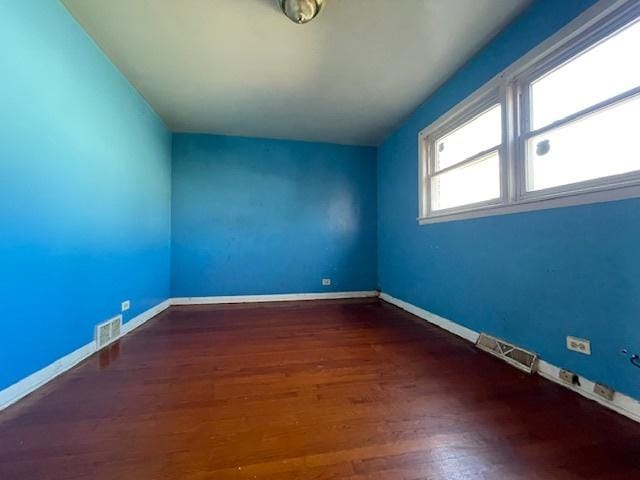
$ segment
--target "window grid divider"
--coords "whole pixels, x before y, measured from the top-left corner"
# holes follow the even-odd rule
[[[533,82],[608,39],[620,30],[640,21],[640,4],[632,0],[602,0],[536,49],[525,56],[419,133],[419,223],[429,223],[451,219],[479,217],[485,209],[490,216],[501,209],[508,213],[516,212],[520,205],[524,211],[541,208],[607,201],[603,194],[615,189],[621,190],[611,195],[611,199],[627,198],[640,196],[640,170],[532,191],[527,190],[527,179],[531,177],[531,162],[527,162],[527,142],[530,138],[551,131],[628,100],[640,94],[640,85],[535,130],[531,130],[530,89]],[[440,175],[465,166],[499,151],[500,198],[444,209],[432,210],[432,179]],[[438,139],[451,134],[497,104],[502,106],[502,143],[440,170],[435,169],[435,143]],[[575,199],[584,196],[584,202]]]

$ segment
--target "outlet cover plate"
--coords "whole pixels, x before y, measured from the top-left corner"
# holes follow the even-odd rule
[[[615,391],[609,387],[606,386],[601,384],[596,383],[593,390],[595,394],[609,401],[613,401],[615,393]]]
[[[123,301],[121,305],[121,311],[124,312],[130,309],[130,301],[128,300],[124,301]]]
[[[591,355],[591,348],[589,340],[579,338],[571,336],[567,336],[566,340],[566,344],[568,349],[585,355]]]
[[[566,383],[572,385],[580,385],[579,377],[574,373],[570,371],[561,369],[559,372],[559,378]]]
[[[330,286],[331,284],[331,279],[329,278],[323,278],[322,281],[322,285],[325,286]]]

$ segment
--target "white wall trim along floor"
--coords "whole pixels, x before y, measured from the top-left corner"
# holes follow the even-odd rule
[[[173,298],[168,299],[128,321],[122,328],[122,336],[129,333],[173,305],[194,305],[268,302],[376,297],[379,295],[381,299],[433,324],[470,342],[475,343],[480,333],[387,294],[374,291],[356,291],[350,292],[316,293],[261,295],[232,296],[192,297]],[[0,411],[13,404],[86,359],[97,351],[95,340],[88,343],[10,386],[0,392]],[[609,402],[593,393],[594,382],[584,377],[580,377],[580,386],[570,385],[562,381],[558,375],[560,368],[540,359],[537,371],[539,375],[640,423],[640,401],[616,391],[613,401]]]
[[[124,336],[173,305],[192,305],[242,303],[291,301],[377,297],[378,291],[355,291],[353,292],[333,292],[263,295],[170,298],[135,317],[123,324],[121,336]],[[95,340],[91,341],[12,385],[0,391],[0,411],[15,403],[70,369],[77,365],[97,351]]]
[[[640,401],[617,391],[611,402],[593,393],[594,382],[584,377],[580,376],[580,385],[573,385],[566,383],[560,379],[559,374],[560,368],[543,360],[539,360],[537,373],[543,377],[577,393],[635,421],[640,422]],[[421,318],[475,344],[480,333],[406,302],[385,293],[380,293],[381,299]]]

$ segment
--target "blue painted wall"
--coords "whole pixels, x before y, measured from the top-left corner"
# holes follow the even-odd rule
[[[640,399],[640,372],[619,354],[622,347],[640,348],[640,199],[422,226],[416,223],[418,208],[417,173],[418,160],[417,135],[424,128],[518,58],[595,2],[591,0],[541,0],[536,2],[438,90],[380,146],[378,154],[378,241],[379,282],[382,291],[472,328],[498,335],[538,352],[545,360],[608,384],[621,391]],[[593,355],[589,357],[567,351],[565,345],[566,334],[592,339]]]
[[[0,390],[92,340],[94,324],[118,314],[121,300],[130,299],[132,304],[125,320],[157,304],[169,296],[170,234],[170,173],[171,135],[156,115],[57,0],[0,0],[0,197],[0,299],[3,337],[0,352]]]
[[[376,288],[376,152],[374,148],[249,138],[185,134],[174,136],[173,155],[172,246],[172,296],[204,296],[372,290]],[[332,279],[331,287],[323,287],[320,280],[326,276]]]
[[[171,133],[58,2],[49,0],[0,0],[0,57],[3,66],[0,96],[0,303],[3,307],[3,347],[0,351],[0,390],[90,341],[95,324],[118,313],[121,300],[133,301],[127,320],[170,296],[230,295],[359,290],[376,288],[470,327],[499,335],[538,352],[547,360],[640,398],[639,374],[619,354],[620,348],[640,346],[640,248],[640,199],[423,226],[417,226],[417,133],[523,54],[589,6],[595,0],[539,0],[447,82],[380,146],[376,149],[298,142],[198,135],[174,135],[172,172]],[[566,351],[564,340],[567,333],[592,339],[593,356],[587,357]],[[320,286],[322,277],[332,277],[332,287]]]

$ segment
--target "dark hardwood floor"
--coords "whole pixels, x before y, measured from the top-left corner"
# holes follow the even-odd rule
[[[475,349],[472,345],[376,299],[247,305],[173,307],[119,342],[0,414],[0,480],[36,479],[149,480],[255,479],[434,480],[487,479],[593,479],[626,480],[640,479],[640,426],[539,377],[524,374]]]

